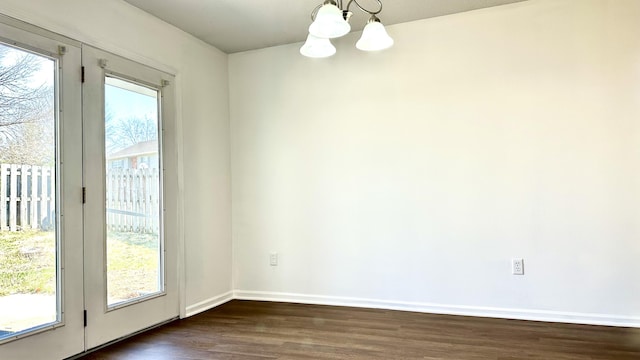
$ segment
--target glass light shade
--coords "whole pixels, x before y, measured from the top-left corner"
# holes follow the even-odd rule
[[[343,11],[336,6],[331,4],[324,4],[318,11],[314,22],[309,26],[309,33],[319,38],[325,38],[327,39],[341,37],[348,33],[351,29],[350,24],[343,18]]]
[[[314,58],[323,58],[331,56],[336,53],[336,48],[332,44],[329,39],[323,38],[319,38],[313,35],[314,34],[309,34],[306,41],[300,50],[301,54],[307,57]]]
[[[361,50],[366,51],[375,51],[382,50],[386,49],[390,47],[394,44],[394,40],[389,36],[381,22],[376,21],[368,23],[365,27],[362,34],[360,40],[356,43],[356,47]]]

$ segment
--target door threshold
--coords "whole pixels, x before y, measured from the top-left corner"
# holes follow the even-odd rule
[[[77,354],[65,359],[66,360],[73,360],[82,358],[82,357],[94,352],[115,344],[126,339],[128,339],[135,336],[154,329],[165,325],[177,320],[179,320],[179,316],[172,318],[159,323],[140,330],[122,337],[113,340],[104,344],[87,350],[81,353]]]

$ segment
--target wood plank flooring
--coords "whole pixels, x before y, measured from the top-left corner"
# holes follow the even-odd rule
[[[640,329],[621,328],[440,315],[368,309],[235,300],[207,312],[162,326],[82,357],[82,359],[179,360],[210,359],[311,359],[493,359],[497,360],[518,359],[571,360],[593,359],[604,360],[630,359],[640,360]]]

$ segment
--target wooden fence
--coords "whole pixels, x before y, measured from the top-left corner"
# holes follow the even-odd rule
[[[158,234],[160,216],[159,211],[159,174],[158,169],[142,168],[144,169],[108,169],[106,185],[107,225],[109,230]]]
[[[51,167],[24,165],[0,164],[0,231],[17,231],[25,229],[35,229],[48,230],[53,228],[55,217],[55,170]],[[106,178],[106,223],[109,230],[120,231],[157,234],[159,230],[160,209],[159,196],[159,174],[157,169],[145,169],[109,169]]]
[[[40,166],[5,164],[0,164],[0,231],[17,231],[23,229],[42,229],[47,230],[53,228],[55,221],[55,172],[52,167]]]

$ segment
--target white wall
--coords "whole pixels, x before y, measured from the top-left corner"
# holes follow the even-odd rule
[[[397,45],[384,53],[366,54],[354,49],[357,33],[334,42],[339,52],[330,59],[311,60],[297,54],[301,43],[229,55],[233,199],[234,287],[239,297],[375,306],[442,312],[640,326],[640,113],[640,43],[637,39],[640,16],[640,0],[533,0],[528,2],[387,27]],[[510,274],[510,258],[524,257],[526,276],[517,277]],[[280,266],[269,267],[268,252],[280,253]]]
[[[185,301],[182,312],[194,312],[216,302],[219,296],[231,290],[230,170],[229,157],[229,122],[228,97],[227,55],[183,32],[119,0],[28,0],[1,0],[0,13],[19,19],[97,47],[176,74],[178,119],[180,131],[183,178],[185,273]]]

